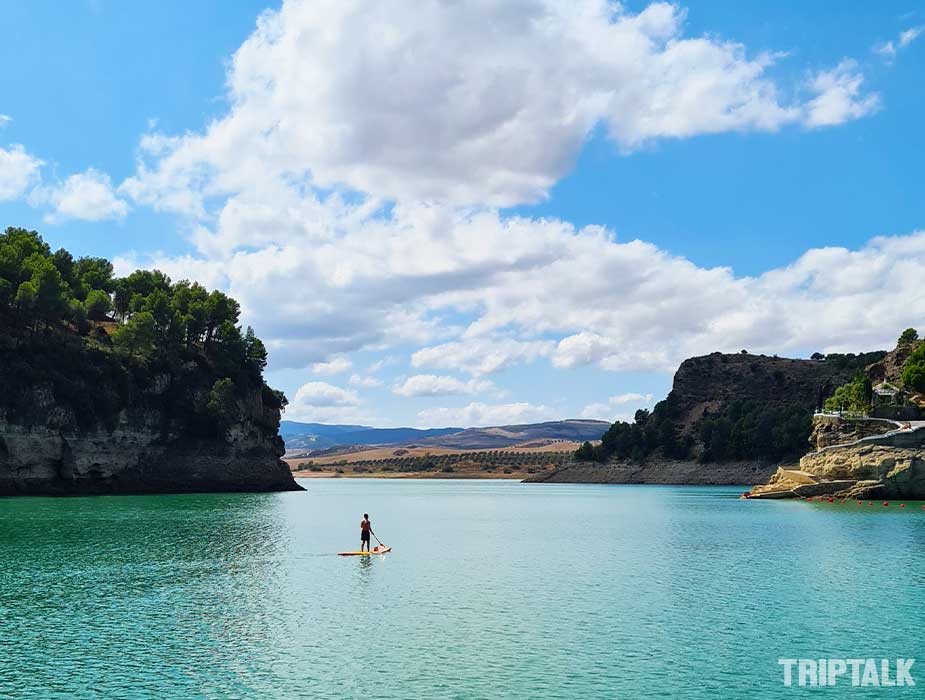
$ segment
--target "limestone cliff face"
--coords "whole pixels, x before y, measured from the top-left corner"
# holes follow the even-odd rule
[[[299,489],[281,457],[284,452],[283,440],[278,436],[279,410],[265,405],[262,390],[255,389],[235,402],[229,422],[217,431],[196,426],[192,417],[207,399],[211,377],[192,365],[172,373],[163,373],[129,386],[123,407],[108,421],[83,419],[73,405],[55,394],[53,384],[32,386],[21,410],[0,409],[0,495],[244,491],[271,491]]]
[[[849,448],[829,450],[808,455],[800,461],[800,470],[818,477],[821,483],[832,482],[843,482],[843,487],[835,492],[848,497],[922,498],[925,494],[925,447],[895,447],[873,443],[860,443]]]
[[[827,447],[846,444],[868,437],[879,435],[897,428],[900,425],[890,420],[880,419],[856,420],[844,419],[834,416],[815,416],[813,423],[813,429],[809,441],[817,451]]]
[[[835,388],[848,381],[858,371],[856,366],[829,360],[822,361],[758,356],[744,353],[734,354],[714,354],[691,358],[682,363],[675,375],[669,399],[677,406],[681,424],[688,429],[706,415],[719,412],[726,404],[736,400],[756,401],[765,404],[800,404],[811,410],[822,405],[823,401],[834,392]]]
[[[818,440],[836,440],[834,444],[820,446],[818,450],[801,458],[798,468],[779,468],[767,483],[755,487],[749,496],[760,498],[802,498],[820,496],[843,498],[895,498],[918,499],[925,498],[925,427],[899,427],[886,421],[866,421],[863,428],[858,427],[858,421],[850,421],[828,416],[816,416],[814,434]],[[868,433],[851,442],[844,442],[850,435]]]
[[[873,383],[886,382],[898,387],[902,385],[902,375],[910,356],[922,341],[918,343],[911,343],[907,345],[900,345],[895,349],[889,352],[879,361],[870,365],[867,370],[867,374]]]

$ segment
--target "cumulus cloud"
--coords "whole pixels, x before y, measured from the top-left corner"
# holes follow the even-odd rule
[[[286,418],[291,420],[334,423],[360,423],[371,422],[371,418],[365,409],[362,400],[356,392],[323,382],[314,381],[303,384],[295,393],[285,411]]]
[[[7,201],[16,199],[24,195],[30,187],[34,186],[40,180],[40,170],[43,162],[25,150],[21,144],[12,144],[6,149],[0,147],[0,201]]]
[[[299,387],[294,398],[294,402],[316,406],[354,406],[360,403],[359,397],[355,392],[338,387],[325,382],[308,382]]]
[[[652,407],[654,398],[652,394],[643,394],[633,392],[609,397],[606,402],[593,403],[584,407],[580,414],[582,418],[601,420],[612,422],[619,420],[628,421],[632,420],[637,409]],[[630,406],[633,410],[627,410]]]
[[[411,357],[411,364],[415,367],[430,367],[465,371],[472,375],[479,376],[494,373],[512,365],[531,361],[539,357],[548,356],[556,345],[551,341],[519,340],[501,337],[472,337],[462,340],[423,348],[414,352]]]
[[[69,176],[63,182],[38,188],[29,196],[33,206],[49,205],[53,210],[44,217],[45,223],[54,223],[62,220],[73,219],[87,221],[118,220],[124,218],[128,211],[128,205],[116,195],[109,175],[91,168],[84,172]]]
[[[807,104],[805,122],[809,127],[833,126],[868,115],[877,110],[880,105],[880,98],[876,93],[865,95],[862,91],[863,76],[860,72],[855,61],[846,59],[832,70],[819,72],[810,82],[810,89],[816,96]]]
[[[343,373],[352,368],[352,363],[347,357],[339,356],[328,361],[320,362],[316,362],[311,365],[311,370],[315,375],[331,376]]]
[[[423,374],[409,377],[392,388],[394,394],[407,397],[419,397],[426,396],[430,397],[467,394],[475,394],[493,390],[495,386],[492,382],[485,380],[470,380],[465,382],[453,377]]]
[[[705,268],[639,240],[622,240],[605,228],[503,215],[494,206],[536,200],[569,169],[590,131],[600,125],[624,152],[658,139],[734,130],[773,130],[788,124],[830,126],[874,111],[878,97],[865,92],[860,68],[850,60],[816,74],[802,87],[805,98],[787,102],[767,71],[780,56],[750,52],[736,42],[685,34],[683,9],[658,2],[635,14],[605,0],[513,0],[509,3],[437,2],[362,3],[357,0],[286,0],[280,10],[262,14],[258,28],[233,57],[228,74],[230,110],[203,130],[178,136],[151,132],[142,141],[138,170],[118,190],[142,204],[191,216],[194,255],[126,260],[223,288],[242,302],[243,317],[265,338],[274,368],[322,366],[356,350],[408,352],[412,368],[466,373],[476,379],[524,362],[548,362],[561,370],[593,364],[610,370],[672,371],[681,358],[718,349],[788,350],[872,347],[892,339],[895,327],[911,326],[922,291],[906,270],[925,261],[922,235],[875,240],[860,250],[812,250],[792,265],[759,277],[740,277],[728,268]],[[845,264],[856,271],[850,281],[841,277]]]
[[[474,402],[465,406],[456,408],[437,408],[423,410],[417,413],[419,426],[446,426],[479,427],[539,422],[557,419],[557,413],[553,408],[543,405],[535,405],[524,402],[501,404],[489,404]]]
[[[506,206],[539,200],[572,166],[588,135],[600,124],[621,150],[631,150],[653,140],[742,130],[773,131],[791,123],[832,124],[866,114],[859,81],[839,74],[820,87],[812,105],[786,101],[767,71],[781,55],[770,52],[751,53],[737,41],[685,34],[685,11],[674,4],[655,2],[636,14],[609,0],[514,0],[505,3],[417,1],[370,3],[360,0],[287,0],[278,11],[264,12],[255,31],[235,53],[228,74],[230,113],[201,132],[175,136],[153,132],[142,139],[138,172],[121,186],[123,193],[156,208],[205,217],[209,197],[250,194],[265,202],[280,196],[280,182],[307,182],[327,189],[337,185],[391,200],[436,200],[449,203]],[[292,204],[311,220],[318,204],[310,197]],[[837,121],[833,116],[836,89],[842,104]]]
[[[365,376],[355,373],[350,376],[348,382],[350,386],[360,388],[376,388],[382,386],[383,381],[373,376]]]
[[[893,342],[896,328],[918,325],[925,297],[919,274],[925,263],[925,233],[874,239],[856,251],[837,247],[810,250],[791,264],[756,277],[738,276],[729,268],[704,268],[643,241],[619,241],[608,231],[594,227],[578,229],[562,221],[503,217],[495,212],[464,213],[433,206],[396,208],[387,216],[370,217],[328,242],[281,241],[265,249],[236,251],[227,260],[155,258],[143,263],[163,269],[177,279],[186,276],[223,287],[242,303],[245,322],[253,324],[268,343],[274,367],[305,367],[337,354],[411,346],[410,364],[416,368],[439,369],[482,377],[519,363],[545,360],[562,369],[594,364],[613,371],[672,371],[683,357],[719,350],[773,352],[833,351],[880,347]],[[299,289],[298,295],[279,294],[284,289]]]

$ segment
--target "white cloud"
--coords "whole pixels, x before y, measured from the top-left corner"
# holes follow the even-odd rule
[[[73,219],[89,221],[115,220],[124,218],[128,211],[128,204],[116,196],[109,175],[91,168],[84,172],[72,175],[59,184],[42,187],[34,191],[30,197],[33,206],[50,205],[54,210],[45,216],[46,223],[54,223],[62,220]]]
[[[538,422],[557,419],[557,412],[548,406],[527,403],[489,404],[474,402],[463,407],[455,408],[440,408],[428,409],[418,412],[418,424],[422,426],[444,426],[475,427],[494,426]]]
[[[425,375],[414,375],[395,385],[392,389],[393,394],[408,397],[418,397],[427,396],[431,397],[467,394],[475,394],[495,390],[495,386],[492,382],[485,380],[470,380],[465,382],[451,376]]]
[[[890,63],[895,57],[897,51],[896,44],[892,41],[887,41],[880,44],[875,45],[873,49],[874,52],[879,54],[885,58]]]
[[[810,79],[808,100],[784,101],[767,72],[776,55],[751,55],[738,43],[685,35],[682,9],[655,3],[636,15],[603,0],[361,3],[357,0],[289,1],[261,18],[258,29],[236,54],[228,73],[230,111],[200,133],[146,135],[137,173],[119,188],[140,203],[192,216],[196,255],[138,262],[223,288],[242,303],[243,316],[267,342],[274,368],[305,368],[360,350],[409,353],[411,366],[481,377],[524,362],[548,362],[560,369],[596,364],[606,369],[671,371],[683,357],[719,349],[794,350],[868,347],[892,339],[896,328],[915,323],[915,303],[884,303],[884,299],[921,299],[921,283],[910,281],[907,266],[925,260],[922,235],[875,240],[860,250],[813,250],[792,265],[757,278],[737,276],[728,268],[704,268],[639,240],[618,240],[612,231],[550,219],[503,216],[491,205],[536,200],[570,167],[590,130],[600,123],[623,151],[658,139],[734,130],[774,130],[786,124],[829,125],[862,116],[876,108],[878,96],[865,93],[857,64],[847,61]],[[851,281],[837,273],[845,263],[857,270]]]
[[[352,363],[349,359],[342,356],[338,356],[328,361],[322,362],[316,362],[311,365],[311,370],[315,375],[331,376],[343,373],[352,367]]]
[[[378,419],[359,406],[320,406],[297,404],[291,404],[285,410],[284,419],[302,422],[312,422],[330,424],[373,425],[378,424]]]
[[[348,382],[350,386],[358,388],[376,388],[382,386],[383,384],[382,380],[372,376],[364,376],[355,373],[350,376]]]
[[[610,397],[609,397],[608,402],[612,405],[617,405],[617,406],[629,403],[641,403],[648,404],[652,402],[653,398],[653,394],[641,394],[632,392]]]
[[[290,420],[329,423],[371,423],[375,421],[363,407],[363,402],[356,392],[322,382],[309,382],[302,385],[295,393],[285,411],[286,418]]]
[[[599,124],[623,151],[657,139],[746,130],[769,131],[810,118],[815,126],[826,109],[783,100],[768,70],[781,55],[767,52],[750,55],[742,44],[709,36],[686,36],[683,8],[658,1],[635,14],[608,0],[514,0],[502,3],[413,0],[371,4],[362,0],[287,0],[278,11],[264,12],[255,31],[233,56],[228,75],[230,113],[200,133],[179,136],[151,133],[142,140],[137,174],[122,184],[122,191],[142,204],[205,217],[208,197],[243,196],[265,203],[271,216],[283,182],[303,182],[327,188],[338,185],[386,199],[505,206],[539,200],[572,166],[589,134]],[[317,202],[310,196],[291,204],[308,221],[316,214]],[[862,106],[869,99],[849,87],[851,102]],[[867,112],[842,108],[841,121]]]
[[[917,26],[906,30],[900,33],[898,44],[900,48],[906,47],[922,35],[925,31],[925,27],[921,26]]]
[[[502,218],[494,212],[466,213],[430,206],[396,208],[389,214],[355,222],[334,240],[282,240],[263,249],[235,251],[227,260],[155,258],[143,264],[167,270],[175,279],[187,276],[221,286],[242,302],[245,323],[252,323],[268,344],[274,368],[305,367],[334,355],[366,349],[381,352],[410,347],[410,365],[484,376],[519,363],[547,360],[562,369],[594,364],[610,370],[671,372],[684,357],[720,350],[780,353],[885,347],[895,340],[896,329],[920,324],[925,292],[919,277],[925,263],[925,233],[874,239],[860,249],[830,248],[810,250],[792,264],[755,277],[736,276],[729,268],[703,268],[642,241],[618,242],[610,232],[594,227],[577,229],[561,221]],[[298,289],[300,294],[280,295],[280,289]]]
[[[581,412],[580,417],[590,419],[605,420],[611,422],[619,420],[628,422],[634,420],[635,409],[652,408],[654,398],[652,394],[627,393],[609,397],[606,402],[594,403],[585,406]],[[633,410],[626,410],[629,405],[633,405]]]
[[[40,170],[43,162],[25,150],[21,144],[13,144],[7,149],[0,148],[0,201],[7,201],[16,199],[24,195],[28,189],[36,184],[40,177]]]
[[[318,406],[357,406],[361,400],[355,392],[338,387],[325,382],[309,382],[302,385],[297,391],[294,398],[294,403]]]
[[[0,114],[0,128],[4,127],[8,124],[14,120],[8,115],[4,114]]]
[[[397,358],[391,355],[389,355],[373,362],[367,369],[370,374],[374,374],[378,372],[383,368],[389,365],[395,364],[397,362]]]
[[[823,71],[814,76],[810,83],[810,89],[816,95],[807,105],[805,123],[812,127],[833,126],[871,114],[879,108],[880,100],[877,93],[864,95],[861,88],[864,79],[855,61],[846,59],[835,68],[829,71]]]
[[[549,355],[555,344],[551,341],[526,341],[497,337],[474,337],[469,339],[422,348],[411,355],[411,364],[415,367],[431,367],[464,371],[476,377],[497,372],[509,366]]]
[[[892,62],[899,50],[905,48],[922,35],[925,31],[925,27],[921,26],[917,26],[908,29],[901,32],[895,42],[892,40],[884,42],[875,46],[873,50],[885,58],[888,62]]]

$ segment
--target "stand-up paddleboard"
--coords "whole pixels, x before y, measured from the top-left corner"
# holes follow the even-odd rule
[[[391,551],[391,546],[378,546],[369,551],[351,551],[339,552],[337,556],[365,556],[379,554],[383,554]]]

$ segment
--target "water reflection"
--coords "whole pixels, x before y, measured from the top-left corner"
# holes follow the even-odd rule
[[[72,499],[7,499],[0,507],[0,697],[89,700],[101,697],[170,700],[279,700],[365,697],[388,700],[416,697],[462,699],[648,697],[654,693],[694,700],[718,697],[785,698],[776,659],[825,649],[913,656],[925,597],[925,511],[859,513],[802,504],[748,503],[730,497],[736,490],[620,487],[331,480],[292,494]],[[356,536],[350,512],[373,502],[382,532],[401,532],[399,554],[336,557]],[[831,601],[851,601],[851,615]],[[445,535],[452,536],[453,548],[440,547]],[[861,687],[852,697],[873,697]]]
[[[356,558],[359,560],[357,572],[358,571],[360,580],[367,583],[369,580],[371,569],[373,565],[372,556],[360,556]]]

